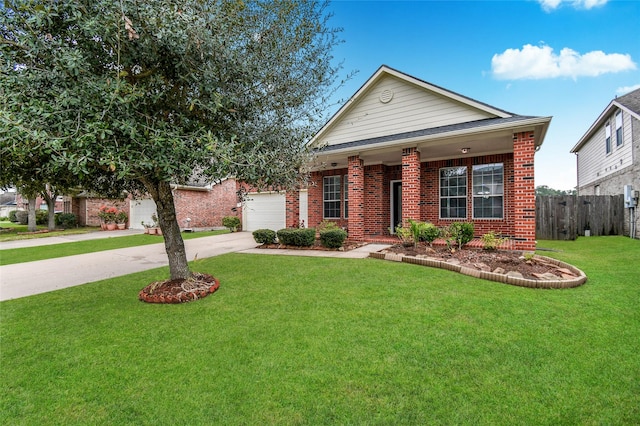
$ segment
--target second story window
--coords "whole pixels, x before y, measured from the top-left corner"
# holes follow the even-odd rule
[[[606,136],[605,142],[606,154],[612,153],[611,152],[611,127],[610,123],[607,123],[605,127],[605,138]]]
[[[621,146],[623,143],[622,126],[623,122],[622,117],[622,113],[623,112],[619,111],[616,114],[615,118],[616,132],[616,146]]]

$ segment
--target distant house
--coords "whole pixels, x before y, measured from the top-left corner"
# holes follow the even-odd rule
[[[305,192],[286,194],[283,208],[273,210],[272,214],[291,227],[303,221],[311,228],[326,220],[332,221],[347,229],[350,239],[369,241],[387,239],[395,233],[396,226],[410,219],[428,221],[438,226],[444,226],[456,221],[474,221],[477,237],[492,230],[514,239],[516,249],[535,250],[535,217],[534,156],[543,141],[552,117],[523,116],[511,113],[426,82],[386,66],[381,66],[353,96],[324,126],[314,137],[310,143],[319,148],[316,165],[311,175],[312,184]],[[275,206],[279,201],[277,195],[269,195]]]
[[[630,93],[613,99],[582,137],[571,150],[577,157],[577,187],[579,195],[614,195],[623,194],[624,186],[630,184],[633,190],[640,190],[640,88]],[[625,208],[625,234],[629,235],[630,226],[629,215],[629,210]],[[640,215],[636,213],[636,230],[640,224]]]
[[[208,185],[195,183],[186,186],[180,185],[173,185],[173,193],[178,225],[183,229],[210,229],[222,226],[222,218],[226,216],[239,216],[241,212],[238,207],[237,182],[233,179],[226,179],[215,184]],[[80,225],[100,226],[99,210],[102,205],[113,206],[126,212],[129,218],[128,227],[132,229],[143,229],[142,223],[152,225],[152,217],[156,212],[155,202],[150,198],[135,199],[130,197],[124,200],[112,200],[93,197],[87,193],[73,198],[71,212],[77,215]]]

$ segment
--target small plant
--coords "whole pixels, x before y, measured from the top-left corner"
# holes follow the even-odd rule
[[[449,233],[450,237],[456,244],[459,250],[463,245],[467,243],[473,239],[474,231],[474,224],[471,222],[452,222],[449,227]]]
[[[339,229],[340,229],[337,223],[332,221],[324,220],[317,227],[318,232],[321,233],[324,231]]]
[[[118,212],[118,210],[114,207],[103,206],[105,205],[101,206],[99,210],[98,215],[103,222],[106,223],[115,223]]]
[[[232,232],[236,232],[239,228],[241,224],[240,220],[238,217],[234,216],[225,216],[222,220],[222,225],[227,228]]]
[[[413,235],[410,228],[399,225],[399,226],[396,227],[395,232],[396,234],[400,239],[402,243],[405,247],[415,244],[414,240]]]
[[[320,241],[323,246],[329,248],[341,248],[347,236],[347,232],[338,228],[334,229],[327,229],[320,231]]]
[[[255,241],[259,244],[274,244],[276,241],[276,232],[272,230],[268,229],[259,229],[252,232]]]
[[[278,231],[277,232],[278,241],[282,244],[295,246],[304,247],[312,246],[315,242],[315,228],[285,228]]]
[[[116,223],[123,224],[127,222],[128,218],[128,216],[125,211],[121,210],[116,215],[116,219],[115,217]]]
[[[483,248],[486,250],[495,250],[503,243],[508,240],[506,238],[502,238],[498,237],[494,231],[490,231],[489,233],[483,234],[481,238],[483,243]]]

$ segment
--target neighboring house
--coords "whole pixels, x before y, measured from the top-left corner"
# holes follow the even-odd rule
[[[199,184],[195,183],[188,186],[172,186],[178,224],[183,229],[210,229],[222,226],[222,218],[226,216],[240,216],[241,211],[238,207],[237,182],[233,179],[227,179],[212,185]],[[113,200],[97,198],[85,194],[73,198],[71,211],[77,216],[79,225],[100,226],[100,219],[98,215],[100,207],[104,205],[113,206],[126,212],[129,217],[128,227],[132,229],[143,229],[142,223],[152,225],[152,217],[156,212],[156,204],[151,198],[137,199]]]
[[[577,157],[577,187],[579,195],[614,195],[623,194],[624,186],[631,185],[634,190],[640,190],[640,88],[625,95],[613,99],[587,131],[571,150]],[[630,226],[629,209],[625,208],[625,234],[629,235]],[[640,214],[635,214],[636,230],[640,224]]]
[[[535,212],[534,155],[543,142],[552,117],[524,116],[513,114],[434,85],[383,65],[326,124],[314,137],[310,143],[320,148],[311,177],[313,183],[303,197],[290,193],[286,195],[286,226],[296,226],[305,218],[307,227],[315,227],[324,220],[334,221],[347,229],[350,239],[368,241],[383,240],[395,232],[395,228],[409,219],[427,221],[441,227],[456,221],[474,222],[476,236],[492,231],[514,239],[516,250],[535,250]]]

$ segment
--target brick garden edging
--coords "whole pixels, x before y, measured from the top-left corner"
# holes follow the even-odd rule
[[[548,280],[537,280],[479,270],[461,265],[431,258],[421,258],[399,254],[389,253],[373,252],[369,254],[372,258],[413,264],[444,269],[468,275],[473,277],[521,287],[551,289],[578,287],[587,281],[587,277],[585,273],[574,266],[558,260],[544,256],[535,255],[534,257],[562,268],[570,269],[577,277],[570,279]]]

